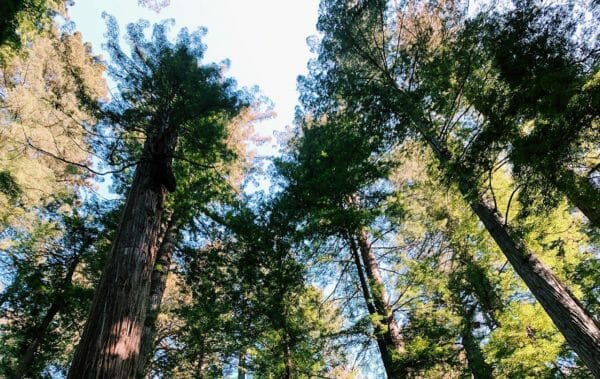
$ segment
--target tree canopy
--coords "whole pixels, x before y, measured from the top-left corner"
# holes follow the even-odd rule
[[[174,19],[152,24],[143,20],[124,26],[122,35],[116,17],[106,14],[105,57],[95,55],[74,26],[63,27],[69,13],[63,1],[3,2],[0,28],[0,376],[10,378],[384,378],[600,378],[600,249],[600,100],[598,4],[592,1],[552,2],[517,0],[496,4],[453,1],[320,0],[318,34],[307,39],[313,53],[306,75],[298,77],[298,103],[292,126],[279,136],[277,151],[266,149],[257,130],[263,120],[274,118],[273,103],[257,88],[240,87],[228,73],[230,62],[206,63],[205,27],[173,33]],[[170,1],[138,1],[157,12]]]

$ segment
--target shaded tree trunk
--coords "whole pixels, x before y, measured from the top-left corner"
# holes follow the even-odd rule
[[[292,371],[293,365],[291,351],[289,340],[290,339],[286,337],[286,339],[284,347],[284,363],[285,367],[283,379],[291,379],[292,377]]]
[[[452,166],[460,176],[455,179],[461,193],[506,257],[515,271],[522,279],[571,347],[580,357],[596,378],[600,378],[600,327],[598,323],[565,286],[558,279],[551,270],[529,251],[524,241],[505,225],[495,209],[485,204],[477,194],[477,184],[472,182],[473,178],[465,167],[457,167],[450,152],[431,131],[430,122],[422,113],[422,94],[412,88],[411,82],[406,89],[402,87],[405,83],[399,82],[396,72],[389,71],[387,62],[381,62],[378,56],[371,55],[371,51],[360,43],[366,39],[354,35],[355,30],[361,33],[361,28],[355,28],[349,23],[345,25],[342,20],[343,27],[333,33],[337,38],[341,33],[350,46],[344,49],[352,50],[377,72],[381,74],[381,78],[387,82],[390,90],[398,92],[396,98],[401,100],[402,108],[398,108],[398,103],[390,101],[389,106],[396,115],[399,123],[410,122],[412,130],[421,135],[423,141],[430,146],[442,169]],[[373,2],[374,9],[370,9],[371,3],[366,2],[363,8],[356,6],[356,13],[374,11],[374,14],[385,14],[381,10],[382,2]],[[598,204],[571,200],[580,204],[584,213],[590,213],[587,207]],[[387,92],[382,92],[384,99],[389,96]],[[414,66],[419,63],[415,55]],[[588,216],[593,224],[594,217]],[[384,49],[376,45],[375,49],[380,49]]]
[[[358,243],[367,275],[371,284],[371,293],[375,307],[379,314],[383,315],[388,330],[389,338],[392,343],[394,348],[399,352],[404,351],[404,342],[400,330],[394,317],[392,309],[389,303],[389,298],[385,289],[384,283],[378,266],[377,259],[368,240],[368,236],[365,230],[360,230],[358,237]]]
[[[357,270],[361,289],[371,318],[375,336],[388,379],[406,377],[406,368],[399,364],[398,359],[404,350],[404,343],[398,326],[392,312],[375,256],[368,242],[367,235],[364,230],[359,233],[358,244],[354,237],[348,236],[351,251]]]
[[[473,318],[475,311],[475,306],[463,306],[464,308],[463,323],[461,333],[462,344],[466,354],[468,368],[475,379],[493,379],[493,371],[491,366],[486,362],[478,340],[473,335]]]
[[[179,227],[177,223],[176,215],[172,214],[167,221],[165,229],[157,254],[151,278],[150,291],[147,306],[147,313],[140,346],[140,358],[137,370],[137,377],[142,378],[145,376],[153,357],[155,345],[156,329],[156,322],[159,314],[163,296],[165,291],[173,253],[175,249],[179,234]]]
[[[196,375],[195,377],[200,379],[204,378],[205,370],[205,354],[203,349],[196,360]]]
[[[246,364],[246,356],[244,352],[243,351],[239,353],[238,362],[238,372],[237,379],[246,379],[246,371],[247,373]]]
[[[26,346],[21,350],[22,357],[14,376],[16,378],[22,378],[26,376],[33,365],[35,355],[39,347],[43,342],[50,326],[55,317],[63,308],[65,304],[64,299],[65,293],[71,286],[74,273],[80,261],[80,255],[76,255],[73,259],[68,268],[67,272],[59,289],[55,294],[51,305],[46,312],[39,325],[34,328],[30,334],[32,338]],[[81,253],[88,247],[86,243],[79,252]]]
[[[555,178],[554,183],[557,189],[563,193],[573,205],[579,209],[588,219],[590,224],[597,228],[600,228],[600,190],[593,187],[588,178],[581,176],[570,170],[565,169],[560,172],[560,178]]]
[[[600,326],[568,289],[563,285],[550,269],[528,250],[524,241],[510,232],[509,228],[505,225],[498,213],[476,196],[474,186],[463,177],[457,180],[459,189],[471,208],[478,217],[506,257],[515,271],[522,279],[529,289],[545,310],[571,347],[579,356],[594,375],[600,379]],[[434,138],[424,136],[433,150],[436,157],[443,166],[451,162],[451,156],[447,149]],[[463,175],[469,171],[463,170]]]
[[[136,170],[132,185],[129,191],[117,234],[95,295],[82,337],[75,353],[68,377],[72,379],[97,378],[129,378],[134,376],[140,357],[139,350],[145,322],[150,283],[155,260],[165,197],[168,190],[174,190],[175,183],[171,167],[171,162],[177,139],[176,128],[168,128],[164,127],[155,135],[149,136],[145,143],[142,158]]]

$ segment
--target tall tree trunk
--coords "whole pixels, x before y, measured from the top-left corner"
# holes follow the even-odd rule
[[[239,352],[238,361],[238,372],[237,379],[246,379],[246,371],[247,373],[246,364],[246,355],[244,351]]]
[[[148,138],[145,144],[142,159],[137,168],[132,185],[129,191],[117,234],[95,295],[89,316],[70,368],[68,378],[73,379],[102,378],[120,379],[134,377],[140,355],[139,349],[145,322],[151,275],[155,260],[165,197],[168,190],[174,190],[175,181],[171,169],[171,162],[177,139],[176,128],[170,128]]]
[[[388,337],[392,343],[394,348],[399,352],[404,351],[404,342],[398,325],[394,317],[392,309],[389,303],[389,298],[378,266],[377,259],[368,240],[367,232],[364,229],[359,232],[357,237],[359,249],[361,253],[365,267],[366,273],[371,285],[371,294],[375,307],[379,314],[383,315],[386,325]]]
[[[166,227],[158,251],[151,278],[150,291],[147,306],[147,313],[142,336],[140,348],[140,357],[136,375],[139,379],[144,377],[152,360],[155,346],[156,328],[156,323],[160,310],[169,272],[173,254],[179,235],[179,228],[175,214],[172,214],[166,223]]]
[[[200,379],[204,378],[205,370],[205,353],[203,348],[196,361],[196,373],[195,377],[199,379]]]
[[[359,231],[358,244],[353,236],[348,236],[351,252],[356,266],[363,295],[371,318],[376,340],[387,376],[391,379],[405,377],[407,369],[399,364],[398,359],[404,350],[404,343],[398,326],[391,309],[375,256],[368,242],[366,231]]]
[[[286,336],[284,347],[284,364],[285,366],[283,379],[291,379],[292,377],[292,372],[293,364],[292,360],[291,349],[289,341],[289,338]]]
[[[600,228],[600,190],[593,187],[587,178],[567,169],[563,169],[560,173],[560,178],[555,178],[554,183],[558,190],[562,192],[574,206],[578,208],[589,220],[590,224],[597,228]]]
[[[465,179],[458,178],[457,183],[460,191],[508,260],[517,274],[521,277],[529,289],[545,310],[571,347],[579,356],[594,375],[600,379],[600,326],[568,289],[560,282],[553,272],[528,250],[524,241],[511,233],[508,227],[504,225],[499,214],[475,195],[475,188]],[[442,166],[446,165],[451,162],[451,156],[447,149],[434,138],[424,136],[428,142]]]
[[[68,268],[67,272],[59,289],[54,296],[51,305],[46,312],[39,325],[33,328],[30,334],[32,338],[22,351],[22,356],[15,374],[14,378],[23,378],[28,374],[28,370],[32,367],[37,350],[44,340],[48,331],[50,325],[56,316],[63,308],[65,304],[64,299],[65,293],[71,286],[74,273],[80,261],[80,254],[88,247],[85,243],[79,254],[74,257]]]
[[[478,340],[473,335],[473,318],[475,311],[475,305],[468,306],[463,304],[462,306],[464,310],[463,319],[463,324],[461,330],[461,334],[462,344],[466,354],[468,368],[475,379],[493,379],[493,374],[492,367],[486,362]]]

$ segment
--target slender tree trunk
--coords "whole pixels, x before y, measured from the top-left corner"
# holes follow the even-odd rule
[[[65,304],[64,299],[65,291],[71,287],[74,273],[80,261],[80,255],[76,255],[73,259],[62,283],[59,290],[55,294],[51,305],[46,312],[40,323],[31,332],[32,339],[29,343],[22,351],[22,356],[15,374],[14,378],[23,378],[28,374],[28,370],[32,367],[37,350],[44,340],[48,331],[50,325],[54,318],[63,308]],[[80,253],[87,248],[87,243],[82,249]]]
[[[470,306],[462,305],[464,310],[463,319],[463,323],[461,331],[462,344],[466,354],[468,368],[475,379],[493,379],[493,374],[492,367],[486,362],[478,340],[473,335],[473,318],[475,310],[475,306]]]
[[[205,355],[204,350],[202,350],[198,357],[197,361],[196,362],[196,378],[200,379],[204,378],[204,374],[205,372],[204,368],[205,364]]]
[[[383,282],[376,259],[368,242],[366,232],[361,230],[358,240],[358,246],[353,236],[348,236],[351,252],[356,266],[363,295],[371,318],[376,340],[387,376],[391,379],[406,377],[405,368],[399,364],[398,359],[404,350],[404,343],[398,326],[391,310]]]
[[[545,310],[571,347],[579,356],[590,370],[594,376],[600,378],[600,326],[568,289],[560,282],[553,272],[528,250],[524,241],[511,233],[508,227],[504,225],[500,215],[480,199],[474,195],[473,186],[465,179],[458,179],[458,186],[461,193],[467,200],[470,206],[511,264],[516,273],[521,277],[529,289]],[[444,165],[451,161],[449,152],[434,138],[426,138],[440,163]]]
[[[600,229],[600,190],[593,187],[593,186],[586,177],[581,176],[570,170],[565,169],[560,172],[560,178],[555,178],[554,183],[558,190],[562,192],[574,206],[578,208],[588,219],[591,225]]]
[[[284,347],[284,359],[285,369],[283,379],[291,379],[292,377],[292,371],[293,365],[291,351],[289,340],[286,335],[286,339]]]
[[[179,229],[175,215],[173,214],[166,223],[166,226],[162,240],[159,247],[151,278],[150,291],[147,306],[147,313],[141,341],[140,350],[141,355],[137,372],[137,378],[143,378],[144,377],[152,360],[155,346],[156,328],[156,323],[160,310],[170,268],[173,253],[175,249],[179,233]]]
[[[246,379],[246,372],[247,372],[245,359],[246,361],[246,355],[244,351],[239,352],[238,361],[238,372],[237,379]]]
[[[170,128],[148,138],[145,143],[143,157],[136,170],[112,249],[96,292],[84,331],[70,368],[68,378],[73,379],[102,378],[120,379],[134,377],[140,356],[139,350],[145,321],[151,277],[157,251],[157,244],[160,232],[164,201],[167,190],[174,190],[175,183],[171,168],[171,160],[177,139],[176,128]]]
[[[396,351],[400,352],[404,351],[404,342],[398,325],[394,317],[392,309],[389,303],[389,298],[385,289],[384,283],[378,266],[377,259],[368,240],[368,236],[366,230],[360,230],[358,237],[358,244],[363,260],[365,266],[365,270],[371,284],[371,294],[375,307],[379,314],[383,315],[386,325],[388,337]]]

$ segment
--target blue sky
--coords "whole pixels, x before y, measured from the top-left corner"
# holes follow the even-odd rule
[[[204,40],[208,47],[205,57],[205,62],[219,62],[228,58],[231,62],[229,75],[234,77],[241,86],[259,86],[262,93],[275,102],[276,119],[265,121],[256,127],[261,135],[271,136],[274,130],[281,130],[292,122],[294,109],[297,102],[296,81],[297,76],[306,72],[306,67],[310,54],[305,38],[315,34],[319,0],[171,0],[171,4],[158,13],[138,5],[136,0],[78,0],[69,11],[70,18],[76,25],[76,29],[82,32],[84,40],[91,43],[96,54],[103,54],[102,45],[106,28],[101,15],[104,10],[116,17],[122,30],[126,24],[142,18],[154,22],[167,18],[175,18],[174,32],[185,26],[192,30],[201,26],[208,27],[208,33]]]

